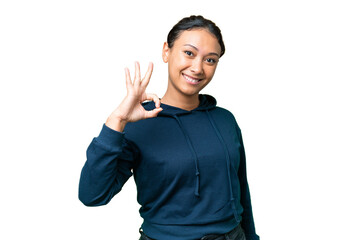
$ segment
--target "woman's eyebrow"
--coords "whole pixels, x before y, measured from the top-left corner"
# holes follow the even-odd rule
[[[200,50],[196,47],[190,44],[186,44],[183,46],[189,46],[193,48],[197,51],[198,51]],[[217,55],[215,56],[220,57],[219,54],[215,53],[216,52],[212,52],[207,55]]]

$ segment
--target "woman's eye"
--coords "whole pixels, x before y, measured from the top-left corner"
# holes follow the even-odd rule
[[[189,56],[193,56],[193,53],[190,51],[184,51],[186,55],[187,54]]]
[[[207,61],[205,62],[212,63],[216,63],[216,60],[211,58],[209,58],[205,60]]]

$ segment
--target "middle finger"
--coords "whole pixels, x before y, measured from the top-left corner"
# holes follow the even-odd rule
[[[134,84],[135,84],[139,85],[141,81],[140,66],[139,62],[136,61],[135,64],[135,71]]]

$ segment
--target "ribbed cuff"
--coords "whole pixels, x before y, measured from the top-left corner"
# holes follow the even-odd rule
[[[99,135],[96,139],[98,142],[106,146],[108,146],[112,148],[117,148],[121,147],[124,140],[125,133],[116,131],[108,127],[107,127],[104,123],[101,131]]]

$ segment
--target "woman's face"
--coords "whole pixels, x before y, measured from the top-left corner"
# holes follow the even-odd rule
[[[169,48],[167,43],[164,43],[163,54],[163,59],[165,63],[168,63],[169,81],[168,90],[175,91],[187,96],[191,96],[200,92],[211,80],[214,75],[221,52],[221,48],[216,37],[206,29],[194,29],[192,30],[186,30],[180,33],[180,36],[175,41],[171,49]]]

